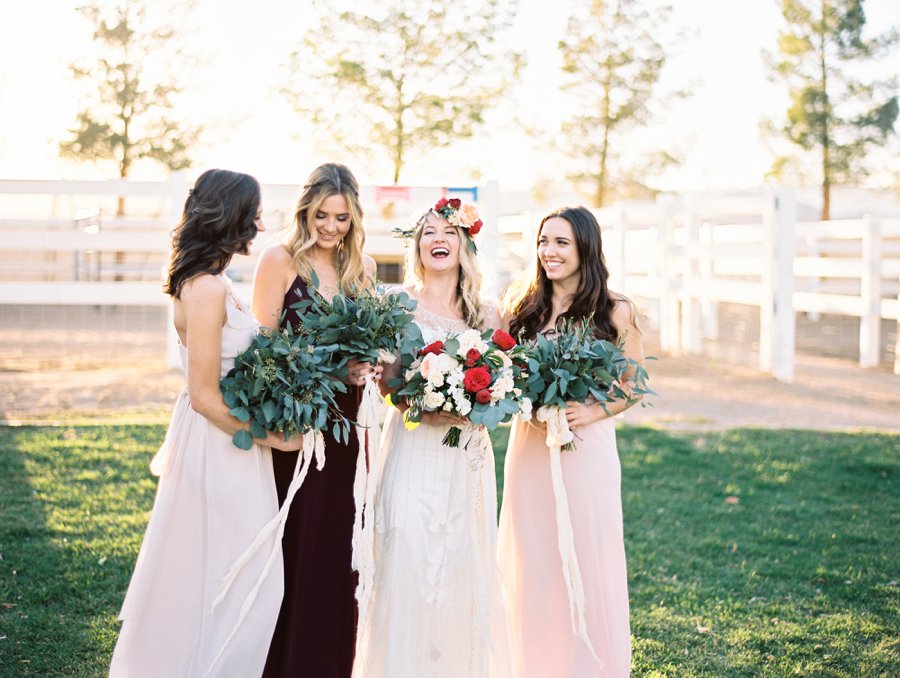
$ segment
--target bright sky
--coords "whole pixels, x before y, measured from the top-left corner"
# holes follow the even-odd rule
[[[253,4],[231,0],[198,0],[187,49],[202,57],[202,63],[189,69],[181,114],[206,129],[203,145],[194,150],[195,168],[217,166],[250,172],[265,182],[295,183],[303,180],[314,166],[327,158],[348,162],[364,184],[388,184],[391,179],[389,163],[370,166],[322,153],[310,140],[311,135],[277,90],[284,78],[281,66],[302,34],[308,9],[304,0],[271,0]],[[694,33],[671,61],[666,81],[673,87],[691,86],[694,96],[675,105],[669,117],[653,126],[660,139],[671,139],[686,161],[666,179],[667,188],[696,190],[756,186],[772,160],[759,139],[759,119],[783,111],[785,94],[765,79],[760,49],[773,46],[778,25],[777,3],[773,0],[675,0],[673,24],[687,27]],[[81,0],[3,1],[0,12],[0,178],[104,178],[114,175],[111,165],[79,165],[59,159],[56,145],[75,120],[81,83],[74,84],[67,65],[92,49],[88,24],[75,11]],[[476,139],[411,160],[404,178],[408,183],[439,185],[469,184],[482,179],[498,179],[504,188],[528,188],[537,181],[565,184],[565,170],[543,141],[530,140],[508,118],[514,114],[552,129],[564,100],[545,84],[557,80],[559,57],[556,46],[568,14],[569,0],[553,2],[523,0],[515,28],[516,41],[527,50],[529,65],[517,90],[491,117],[491,125]],[[872,26],[900,25],[900,5],[894,0],[868,0],[867,11]],[[133,178],[157,178],[161,170],[140,166]],[[349,114],[353,101],[337,101],[336,114]]]

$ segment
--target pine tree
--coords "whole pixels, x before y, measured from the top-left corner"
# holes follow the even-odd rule
[[[785,82],[791,97],[785,121],[777,131],[803,154],[816,154],[822,194],[821,220],[830,219],[831,189],[836,184],[852,182],[866,175],[865,159],[871,147],[883,144],[894,130],[898,114],[897,80],[882,81],[859,78],[866,66],[884,55],[897,43],[898,35],[895,29],[869,39],[862,38],[866,20],[864,8],[865,0],[781,0],[781,12],[786,25],[778,34],[778,53],[766,55],[772,78]],[[776,159],[772,174],[779,177],[797,154],[787,154]]]

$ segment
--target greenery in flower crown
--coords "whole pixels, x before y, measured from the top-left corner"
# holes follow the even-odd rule
[[[420,330],[413,322],[413,312],[417,303],[405,292],[389,292],[376,285],[374,293],[367,290],[336,294],[329,300],[318,291],[319,283],[314,271],[310,287],[313,291],[312,298],[291,305],[298,312],[299,322],[298,332],[315,340],[317,344],[327,346],[331,352],[331,366],[337,372],[345,368],[347,361],[352,358],[374,364],[380,360],[390,362],[389,355],[406,352],[422,341]]]
[[[282,432],[286,438],[316,430],[324,430],[330,420],[335,438],[349,440],[350,422],[340,414],[335,402],[336,393],[345,393],[348,387],[333,377],[332,358],[335,348],[328,345],[316,345],[308,335],[294,333],[289,326],[280,330],[263,329],[256,337],[250,347],[236,357],[234,367],[222,380],[220,386],[230,413],[243,422],[249,422],[251,429],[238,431],[233,437],[234,445],[241,449],[250,449],[254,438],[264,438],[267,431]]]
[[[528,377],[525,383],[526,395],[533,400],[534,409],[547,405],[565,408],[567,401],[584,402],[591,396],[606,410],[606,404],[613,401],[624,400],[630,403],[636,402],[640,397],[654,393],[647,386],[648,375],[644,366],[625,356],[622,346],[594,337],[592,331],[593,323],[590,317],[581,322],[565,318],[561,323],[553,340],[539,334],[528,350]]]

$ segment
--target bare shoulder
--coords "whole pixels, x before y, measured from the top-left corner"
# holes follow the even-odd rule
[[[282,244],[277,244],[267,248],[260,257],[259,264],[260,267],[266,266],[267,268],[274,269],[292,268],[293,264],[293,258],[287,248]]]
[[[615,303],[612,311],[611,318],[614,325],[620,330],[632,327],[638,329],[638,314],[636,305],[629,299],[623,295],[616,293],[611,293],[611,296]]]
[[[185,282],[182,288],[180,298],[183,302],[191,304],[198,303],[211,303],[220,302],[225,299],[227,291],[224,283],[215,276],[211,274],[204,273],[196,276]]]

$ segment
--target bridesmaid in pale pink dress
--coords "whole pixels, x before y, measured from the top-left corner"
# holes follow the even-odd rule
[[[576,437],[576,450],[562,452],[562,470],[574,534],[575,550],[583,584],[586,637],[575,631],[559,548],[553,487],[544,424],[515,421],[505,462],[505,480],[499,533],[500,565],[509,600],[509,616],[517,676],[524,678],[577,678],[628,676],[631,657],[627,579],[621,502],[620,473],[613,416],[628,407],[621,401],[607,406],[609,413],[596,403],[567,403],[566,418]],[[623,341],[626,355],[639,363],[644,357],[634,306],[628,299],[607,289],[608,271],[602,252],[600,226],[589,210],[577,207],[557,210],[542,220],[537,237],[538,261],[531,280],[508,302],[505,313],[514,337],[522,330],[529,339],[540,333],[551,338],[560,319],[593,317],[595,336],[615,342]]]

